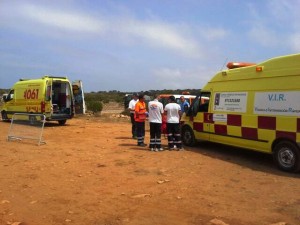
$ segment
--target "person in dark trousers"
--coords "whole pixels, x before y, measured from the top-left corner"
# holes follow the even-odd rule
[[[138,101],[138,94],[136,93],[134,93],[132,97],[132,99],[129,103],[128,109],[130,110],[130,115],[132,127],[132,138],[136,139],[137,137],[136,126],[134,117],[135,113],[135,106]]]
[[[135,108],[135,120],[137,131],[137,145],[143,147],[148,146],[144,143],[145,131],[145,121],[148,115],[148,113],[146,109],[145,98],[143,94],[140,94],[139,97],[139,101],[136,103]]]
[[[161,133],[162,119],[162,115],[164,112],[163,108],[163,104],[160,102],[159,101],[159,96],[157,93],[154,100],[149,102],[148,105],[149,118],[150,128],[150,146],[149,146],[151,151],[163,151],[163,149],[161,146]]]
[[[180,130],[180,122],[179,124],[181,114],[181,110],[180,105],[176,103],[176,100],[174,96],[170,96],[168,100],[169,102],[165,107],[164,111],[167,116],[167,128],[168,144],[169,150],[174,150],[176,145],[179,150],[183,150],[182,146]]]

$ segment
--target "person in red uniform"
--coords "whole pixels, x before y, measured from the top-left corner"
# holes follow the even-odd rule
[[[148,113],[146,109],[145,99],[144,94],[140,94],[139,97],[139,101],[136,103],[135,108],[135,118],[137,134],[137,145],[140,146],[144,147],[147,146],[144,142],[145,130],[145,121],[148,115]]]

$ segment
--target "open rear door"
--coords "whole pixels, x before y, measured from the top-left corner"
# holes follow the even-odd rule
[[[84,94],[82,82],[81,80],[75,80],[77,81],[73,81],[72,84],[73,93],[75,101],[75,113],[78,114],[85,114],[86,110],[86,107],[84,98]]]

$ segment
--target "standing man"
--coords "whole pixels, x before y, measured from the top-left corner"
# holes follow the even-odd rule
[[[138,101],[138,94],[136,93],[134,93],[132,99],[129,103],[128,109],[130,110],[130,115],[132,127],[132,138],[136,139],[137,138],[136,127],[134,116],[135,114],[135,106]]]
[[[180,125],[179,123],[181,114],[181,110],[180,105],[176,103],[176,100],[174,96],[170,96],[168,100],[169,102],[165,107],[164,111],[167,116],[167,128],[168,144],[169,150],[174,150],[175,148],[175,144],[178,149],[179,150],[183,150],[182,146],[180,130]]]
[[[159,101],[159,94],[155,94],[155,98],[154,100],[149,102],[148,107],[149,114],[150,132],[150,146],[149,146],[151,151],[163,151],[163,149],[161,146],[161,132],[162,120],[162,116],[164,112],[163,108],[163,104],[160,102]]]
[[[135,122],[137,130],[137,145],[140,146],[144,147],[147,146],[144,142],[145,130],[145,121],[148,115],[148,113],[146,109],[145,98],[143,94],[140,94],[138,97],[139,99],[135,106]]]
[[[181,111],[182,115],[185,111],[186,113],[186,111],[190,106],[188,102],[184,97],[185,96],[181,96],[180,99],[180,103]]]

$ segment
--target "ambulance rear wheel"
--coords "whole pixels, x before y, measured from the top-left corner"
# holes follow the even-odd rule
[[[35,125],[37,120],[36,117],[37,116],[30,115],[29,117],[29,121],[30,125]]]
[[[182,140],[184,144],[184,145],[189,146],[194,146],[196,142],[195,137],[193,131],[190,127],[186,126],[185,125],[182,129]]]
[[[300,170],[300,151],[298,147],[294,144],[292,142],[286,141],[281,141],[275,146],[274,151],[274,158],[275,162],[280,169],[284,171],[292,172],[296,172]]]
[[[66,121],[67,120],[60,120],[58,121],[59,125],[65,125]]]

